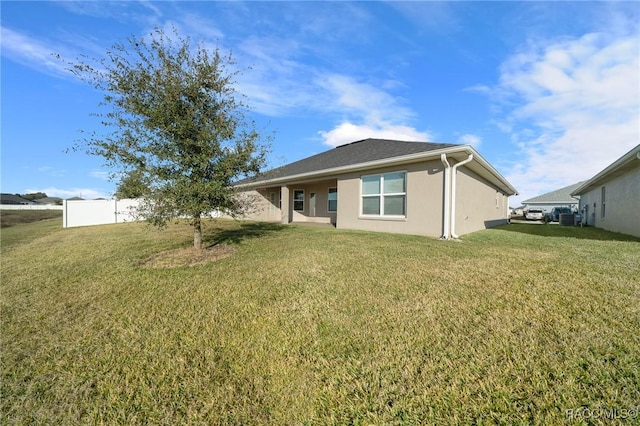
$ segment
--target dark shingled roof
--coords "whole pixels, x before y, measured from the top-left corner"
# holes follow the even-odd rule
[[[359,164],[379,160],[397,157],[453,147],[458,145],[453,144],[418,142],[391,140],[369,138],[340,146],[330,150],[289,164],[272,170],[258,176],[237,182],[237,184],[244,184],[314,172],[329,169]]]
[[[0,196],[0,204],[22,205],[26,205],[39,204],[31,200],[26,199],[16,194],[2,193]]]

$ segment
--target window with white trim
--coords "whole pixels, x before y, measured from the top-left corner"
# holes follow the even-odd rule
[[[328,191],[328,202],[327,211],[330,212],[336,212],[337,210],[337,188],[329,188]]]
[[[293,193],[293,210],[296,211],[304,211],[304,190],[294,190]]]
[[[604,185],[601,189],[601,218],[605,219],[606,207],[606,188]]]
[[[393,172],[390,173],[362,176],[361,181],[361,187],[362,215],[367,216],[379,216],[406,217],[406,172]]]

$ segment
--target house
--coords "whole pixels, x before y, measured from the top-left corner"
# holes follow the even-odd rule
[[[528,211],[530,209],[541,209],[543,212],[548,213],[555,207],[567,207],[574,211],[578,211],[578,199],[570,195],[570,194],[584,182],[579,182],[559,189],[521,202],[524,206],[524,211]]]
[[[278,168],[257,177],[238,182],[236,186],[244,195],[254,197],[256,208],[248,215],[248,219],[286,223],[297,222],[333,223],[337,228],[411,234],[449,238],[506,223],[509,215],[508,197],[518,193],[511,184],[503,177],[471,146],[448,144],[376,139],[365,139],[341,146]]]
[[[582,214],[583,223],[605,229],[610,231],[628,234],[640,237],[640,144],[632,149],[592,178],[583,183],[572,192],[573,196],[579,197],[579,207]]]
[[[63,199],[58,197],[44,197],[46,198],[37,199],[38,203],[46,205],[62,205],[62,203]]]
[[[5,205],[37,205],[38,203],[34,201],[26,199],[16,194],[1,193],[0,196],[0,204]]]

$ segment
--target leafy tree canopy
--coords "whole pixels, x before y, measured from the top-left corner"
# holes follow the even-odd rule
[[[148,186],[144,182],[144,174],[140,169],[135,169],[124,175],[118,184],[115,196],[120,199],[131,198],[141,198],[145,196],[148,191]]]
[[[30,200],[36,200],[46,198],[48,197],[46,193],[42,192],[37,192],[35,193],[30,193],[22,195],[20,196],[23,198]]]
[[[247,108],[242,96],[236,91],[234,78],[239,74],[231,69],[236,65],[231,55],[223,55],[218,48],[211,50],[200,44],[192,46],[190,39],[180,36],[175,29],[169,35],[157,28],[148,39],[131,37],[124,43],[114,44],[94,66],[83,60],[72,64],[72,71],[105,93],[102,105],[109,111],[99,115],[108,132],[90,134],[75,148],[84,147],[88,153],[104,157],[107,165],[123,176],[118,189],[124,195],[144,196],[140,214],[153,224],[160,226],[177,217],[190,217],[194,228],[194,246],[202,248],[201,218],[216,210],[235,216],[243,214],[250,205],[250,199],[239,197],[232,185],[234,181],[259,172],[266,159],[268,138],[258,132],[254,122],[246,119]]]

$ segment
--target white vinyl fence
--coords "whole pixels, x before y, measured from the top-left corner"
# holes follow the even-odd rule
[[[125,199],[117,200],[114,199],[110,200],[63,200],[63,228],[130,222],[138,220],[135,210],[139,205],[142,200],[136,199]],[[218,211],[214,211],[206,216],[217,218],[222,216]]]
[[[0,204],[0,210],[63,210],[63,206],[55,205],[46,205],[26,204],[22,205],[18,204]]]
[[[63,203],[63,228],[118,223],[136,221],[133,209],[138,206],[140,201],[136,199],[126,199],[114,200],[65,200]]]

